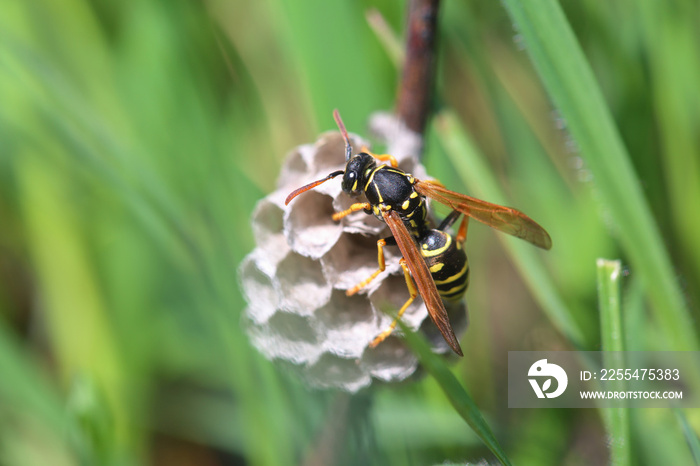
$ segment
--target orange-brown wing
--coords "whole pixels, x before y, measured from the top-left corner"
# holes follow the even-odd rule
[[[463,357],[461,348],[452,328],[445,308],[429,270],[414,240],[403,223],[398,213],[392,210],[383,214],[383,218],[389,227],[395,239],[412,277],[425,304],[431,318],[453,351]]]
[[[550,236],[539,224],[523,213],[515,209],[491,203],[458,193],[447,189],[439,183],[416,180],[414,187],[419,194],[437,201],[500,231],[525,240],[540,248],[548,250],[553,245]]]

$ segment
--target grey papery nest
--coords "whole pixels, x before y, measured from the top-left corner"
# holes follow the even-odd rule
[[[398,330],[375,348],[368,347],[371,341],[391,324],[393,317],[409,295],[399,262],[400,254],[396,247],[385,247],[386,271],[356,295],[349,297],[344,293],[377,270],[377,240],[391,235],[384,223],[363,212],[354,213],[335,223],[331,217],[334,211],[344,210],[357,201],[342,192],[339,177],[298,196],[286,207],[283,202],[291,191],[345,167],[343,138],[339,132],[327,132],[314,143],[297,147],[287,156],[278,180],[278,189],[257,203],[251,220],[258,247],[244,259],[239,270],[243,290],[249,304],[245,312],[248,333],[255,347],[268,358],[285,361],[298,368],[311,386],[338,388],[353,392],[370,385],[372,378],[387,382],[404,380],[417,370],[417,360],[402,341]],[[388,141],[388,150],[397,158],[400,168],[423,180],[427,178],[425,170],[411,154],[418,153],[420,141],[414,134],[400,128],[392,116],[374,116],[371,127]],[[402,321],[413,329],[422,328],[437,352],[444,353],[451,351],[429,318],[421,298],[417,298],[405,312]],[[457,335],[467,326],[464,303],[447,308]],[[353,155],[369,143],[352,134]]]

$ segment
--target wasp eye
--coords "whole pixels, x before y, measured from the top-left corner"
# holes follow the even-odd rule
[[[342,184],[342,188],[346,193],[351,194],[355,192],[357,176],[357,173],[353,171],[347,171],[344,177]]]

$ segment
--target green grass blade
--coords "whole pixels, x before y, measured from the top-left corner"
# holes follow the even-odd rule
[[[64,381],[68,382],[77,374],[86,374],[106,391],[107,409],[117,413],[113,441],[121,447],[132,440],[133,430],[129,426],[129,411],[125,409],[126,389],[124,366],[120,351],[116,347],[113,329],[109,324],[108,311],[95,276],[95,270],[84,245],[80,240],[81,236],[80,224],[67,194],[68,189],[64,179],[52,176],[52,171],[34,153],[26,151],[21,162],[17,164],[17,172],[22,198],[22,207],[27,223],[27,234],[43,300],[43,316],[49,324],[49,340],[56,355],[56,364]]]
[[[597,262],[599,300],[602,350],[607,353],[603,355],[603,366],[619,368],[626,367],[622,356],[624,349],[624,343],[621,312],[621,295],[620,291],[621,267],[620,261],[612,261],[600,259]],[[611,460],[609,464],[623,466],[631,464],[630,432],[629,409],[621,408],[602,408],[608,434]],[[624,381],[613,381],[614,390],[624,390]]]
[[[700,465],[700,440],[695,432],[690,425],[683,411],[676,408],[675,413],[693,457],[695,465]]]
[[[679,250],[685,251],[684,256],[678,260],[695,269],[695,277],[700,276],[700,251],[697,232],[700,228],[700,218],[686,213],[695,210],[700,203],[700,158],[696,157],[700,150],[700,141],[697,137],[697,122],[700,97],[697,92],[697,80],[700,75],[700,58],[697,52],[697,25],[692,2],[671,7],[663,2],[646,0],[632,3],[640,16],[641,32],[649,56],[650,93],[659,127],[660,151],[659,159],[662,164],[669,197],[667,206],[673,214],[670,219],[676,226]]]
[[[598,292],[601,322],[601,339],[603,351],[624,351],[624,344],[622,324],[621,309],[620,278],[621,280],[621,262],[602,259],[598,259],[597,263],[598,279]]]
[[[627,154],[592,72],[558,3],[552,0],[504,0],[505,5],[525,43],[534,64],[554,104],[563,118],[594,178],[594,182],[617,227],[618,236],[635,272],[639,274],[649,291],[649,295],[654,306],[655,316],[665,335],[667,349],[686,350],[698,350],[698,342],[670,261]]]
[[[440,357],[434,354],[423,338],[420,337],[399,321],[399,325],[404,333],[408,344],[414,352],[425,369],[434,377],[456,411],[462,417],[496,457],[505,465],[511,464],[507,456],[499,444],[490,428],[484,419],[474,401]]]
[[[4,319],[0,323],[0,370],[5,380],[12,383],[0,383],[0,404],[11,407],[28,415],[36,417],[44,426],[58,433],[64,428],[63,409],[63,403],[59,395],[51,383],[40,370],[38,365],[22,346],[20,341],[7,326]],[[1,307],[0,311],[5,311]]]

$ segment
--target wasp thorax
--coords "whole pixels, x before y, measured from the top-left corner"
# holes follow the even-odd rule
[[[371,172],[376,166],[376,160],[369,154],[363,152],[354,156],[347,164],[343,178],[342,184],[342,188],[344,192],[352,196],[358,196],[363,192],[365,183],[365,175]]]

